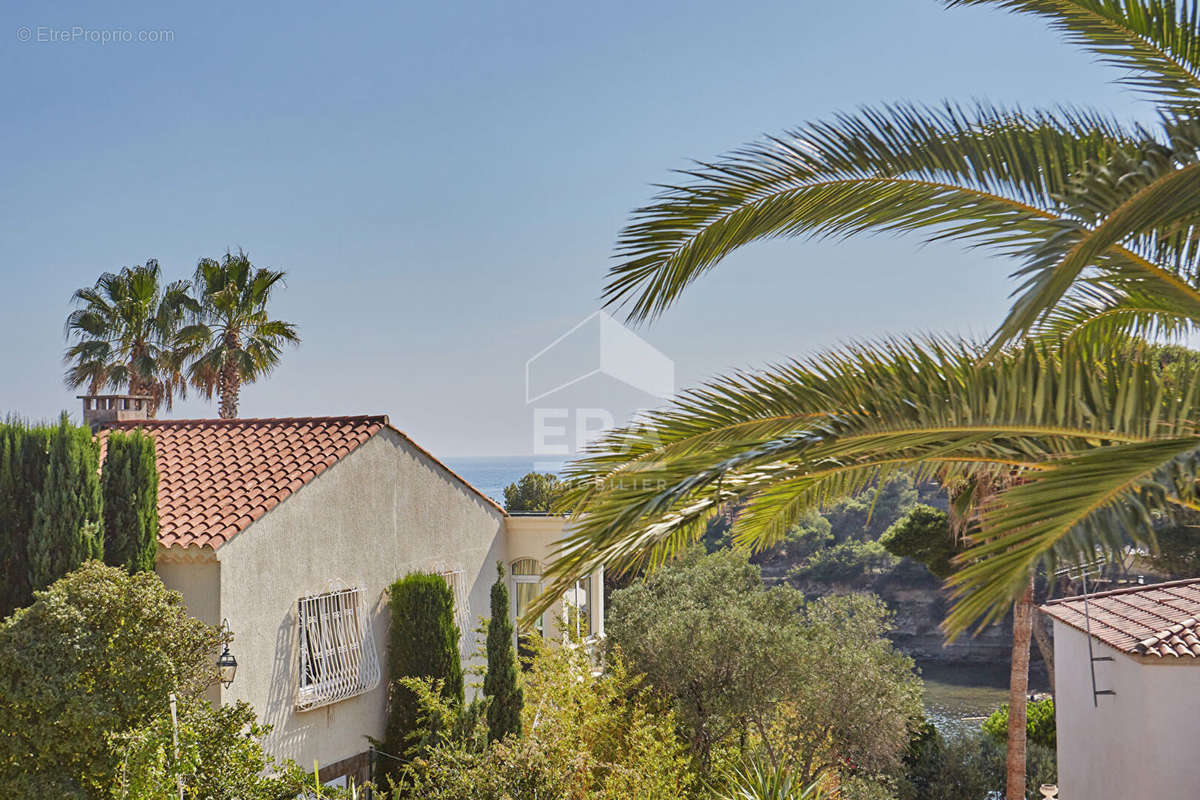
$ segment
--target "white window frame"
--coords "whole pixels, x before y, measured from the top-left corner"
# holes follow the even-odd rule
[[[576,580],[573,587],[564,594],[564,622],[569,627],[571,622],[572,612],[574,610],[574,634],[576,639],[583,640],[594,638],[595,634],[593,617],[595,605],[594,591],[596,582],[592,573]],[[580,596],[584,596],[588,599],[586,605],[580,602]],[[586,635],[583,622],[586,617]],[[586,590],[582,587],[587,586]]]
[[[325,593],[303,596],[297,603],[297,638],[299,650],[299,670],[296,706],[302,711],[333,704],[370,691],[380,683],[380,669],[374,640],[360,588],[333,588]]]
[[[517,584],[532,584],[538,587],[538,595],[542,589],[542,565],[537,559],[529,558],[519,558],[512,561],[509,566],[510,574],[513,586],[511,593],[512,597],[512,611],[514,620],[518,620],[520,611],[517,606],[518,598]],[[532,630],[516,630],[518,637],[534,632],[540,635],[544,634],[544,614],[533,623]],[[531,569],[532,571],[517,572],[519,564],[522,569]]]

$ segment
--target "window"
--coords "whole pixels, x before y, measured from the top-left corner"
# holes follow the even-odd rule
[[[577,581],[572,589],[564,594],[564,604],[566,608],[568,629],[577,638],[581,640],[590,636],[592,632],[591,619],[591,606],[592,578],[588,576]]]
[[[301,711],[334,703],[369,691],[379,685],[380,671],[375,647],[359,588],[349,588],[301,598],[298,603],[299,679],[297,706]]]
[[[514,561],[511,565],[511,570],[514,587],[513,595],[514,599],[514,611],[517,619],[522,617],[542,590],[541,577],[541,565],[537,560],[527,558]],[[543,618],[539,617],[532,626],[527,626],[519,632],[522,636],[534,630],[539,634],[543,634]]]

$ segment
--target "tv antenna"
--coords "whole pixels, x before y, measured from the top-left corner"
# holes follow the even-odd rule
[[[1087,581],[1089,575],[1094,577],[1102,573],[1107,561],[1102,557],[1093,560],[1062,568],[1054,573],[1056,577],[1066,577],[1072,581],[1080,581],[1082,586],[1082,594],[1091,681],[1094,707],[1098,708],[1098,698],[1102,695],[1115,696],[1116,692],[1110,689],[1102,690],[1097,689],[1095,663],[1100,662],[1114,662],[1112,656],[1094,656],[1093,639],[1090,630],[1090,616]]]

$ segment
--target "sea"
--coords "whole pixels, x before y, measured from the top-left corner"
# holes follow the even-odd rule
[[[990,712],[1007,700],[1007,665],[951,665],[929,662],[919,664],[924,682],[926,714],[945,735],[975,729]],[[526,457],[466,457],[446,459],[445,464],[486,495],[503,504],[503,489],[531,471],[558,473],[562,465]]]
[[[503,491],[506,486],[516,482],[526,474],[533,471],[558,473],[562,464],[548,462],[544,460],[527,457],[468,457],[443,459],[447,466],[484,494],[502,504],[504,500]]]

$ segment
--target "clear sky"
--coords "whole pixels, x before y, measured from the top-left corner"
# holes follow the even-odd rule
[[[979,8],[945,10],[937,0],[841,0],[837,2],[448,2],[342,4],[294,0],[287,3],[5,3],[0,20],[0,411],[42,419],[77,405],[61,380],[62,326],[71,292],[106,271],[156,258],[171,277],[189,277],[198,258],[242,246],[256,263],[289,272],[273,311],[299,325],[304,341],[269,380],[243,390],[243,417],[380,412],[440,456],[529,454],[524,361],[596,309],[617,233],[630,212],[691,158],[708,158],[764,134],[862,105],[897,100],[984,99],[1026,105],[1089,104],[1127,115],[1146,113],[1105,71],[1034,20]],[[772,242],[741,252],[697,285],[674,310],[639,333],[676,363],[677,385],[887,332],[989,333],[1007,305],[1009,264],[951,245],[924,246],[918,238],[875,237],[847,243]],[[174,416],[215,416],[215,405],[189,399]],[[136,41],[101,44],[85,40],[113,30],[130,32]],[[170,31],[170,42],[138,43],[139,31]]]

